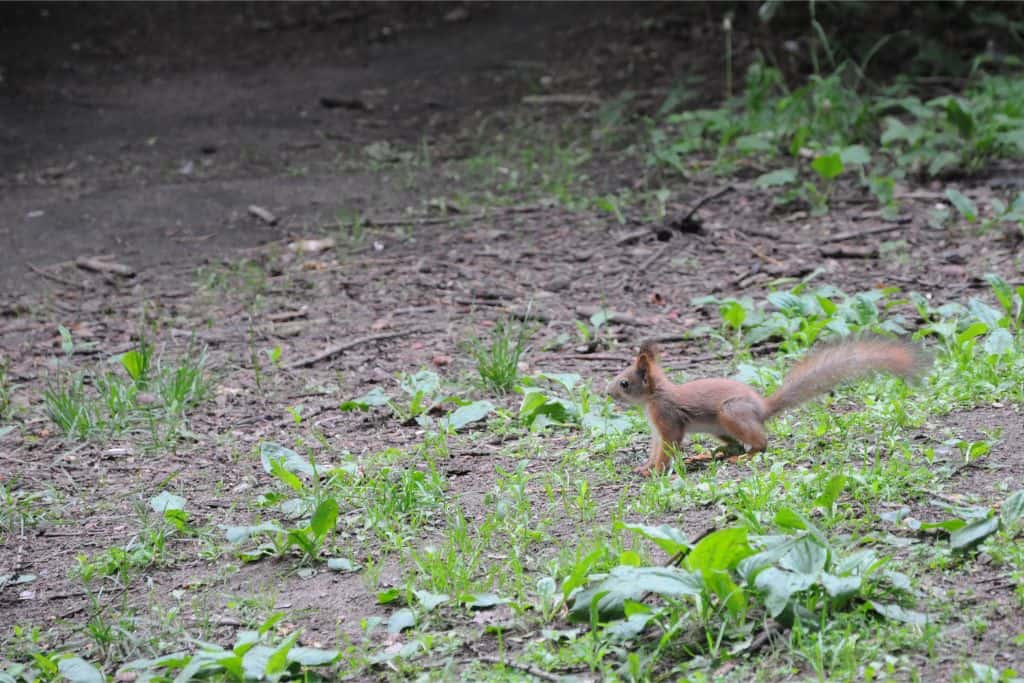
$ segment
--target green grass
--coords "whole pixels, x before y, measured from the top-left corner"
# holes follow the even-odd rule
[[[485,387],[499,393],[506,393],[515,387],[520,374],[519,367],[520,360],[527,347],[530,334],[527,322],[517,323],[507,320],[499,320],[493,324],[489,340],[474,338],[464,345],[474,361],[479,378]]]
[[[180,359],[169,361],[155,356],[152,347],[142,340],[136,349],[108,359],[106,363],[79,370],[64,367],[51,376],[42,397],[45,414],[67,439],[78,441],[110,438],[129,433],[147,433],[152,448],[174,445],[187,425],[187,413],[208,398],[213,387],[213,382],[206,367],[205,352],[189,349]],[[120,370],[108,368],[120,366]]]

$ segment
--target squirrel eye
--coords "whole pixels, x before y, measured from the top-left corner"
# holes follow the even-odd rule
[[[629,381],[625,379],[621,379],[619,383],[620,387],[624,388],[622,389],[628,388],[629,384]]]

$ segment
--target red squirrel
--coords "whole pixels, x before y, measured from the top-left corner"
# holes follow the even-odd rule
[[[652,433],[649,459],[635,471],[644,475],[667,468],[672,450],[681,448],[686,433],[711,433],[730,446],[743,446],[748,453],[762,452],[768,441],[763,423],[770,418],[832,389],[840,383],[883,371],[910,379],[925,373],[932,360],[920,347],[908,342],[878,338],[865,338],[826,346],[809,354],[794,366],[776,391],[765,398],[750,386],[727,378],[700,379],[679,385],[670,381],[657,363],[657,348],[653,342],[644,342],[634,362],[610,382],[608,392],[614,397],[630,404],[643,404]]]

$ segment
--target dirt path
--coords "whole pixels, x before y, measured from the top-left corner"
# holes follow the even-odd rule
[[[452,7],[320,6],[171,7],[103,13],[72,5],[9,8],[0,61],[6,75],[0,97],[3,143],[0,147],[0,285],[6,292],[31,290],[26,264],[45,266],[84,255],[113,254],[142,269],[158,264],[195,264],[237,246],[252,246],[332,219],[338,212],[387,214],[417,204],[431,182],[414,193],[381,174],[367,171],[362,148],[377,140],[415,145],[426,136],[460,127],[475,114],[518,99],[528,86],[508,76],[510,62],[547,59],[553,51],[553,36],[571,24],[578,11],[557,5],[520,6],[500,5],[473,7],[463,19],[443,20]],[[250,204],[263,205],[282,220],[271,227],[245,212]],[[599,21],[622,8],[588,7],[588,20]]]

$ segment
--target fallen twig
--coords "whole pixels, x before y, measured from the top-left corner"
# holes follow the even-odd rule
[[[870,259],[878,257],[878,251],[877,247],[869,245],[864,247],[844,246],[820,249],[823,257],[830,258],[855,258]]]
[[[892,224],[861,231],[849,231],[822,238],[820,243],[831,243],[880,234],[897,231],[903,228],[903,224]]]
[[[71,281],[53,273],[51,273],[32,264],[27,264],[28,268],[33,272],[45,278],[63,285],[79,289],[88,289],[84,284]]]
[[[318,354],[284,365],[285,370],[311,366],[321,361],[332,358],[351,348],[378,341],[383,341],[424,331],[418,328],[368,336],[359,338],[331,346]]]
[[[250,205],[248,208],[248,213],[260,219],[270,225],[275,225],[278,220],[276,216],[266,209],[257,205]]]
[[[547,209],[547,206],[521,206],[519,207],[510,207],[499,210],[492,209],[474,214],[468,214],[454,213],[450,215],[429,217],[424,216],[399,218],[375,218],[364,216],[360,219],[363,225],[368,226],[387,227],[413,225],[429,225],[442,224],[458,220],[480,220],[498,214],[509,214],[530,213]],[[322,226],[326,229],[336,229],[336,223]]]
[[[126,277],[134,277],[135,271],[131,266],[97,258],[81,257],[75,260],[75,264],[79,267],[86,270],[102,273],[110,273]]]
[[[596,96],[587,94],[583,94],[564,93],[562,94],[532,95],[524,96],[521,101],[525,104],[534,104],[543,105],[548,104],[565,105],[600,104],[601,100]]]
[[[698,200],[686,215],[680,219],[673,222],[673,226],[681,226],[688,223],[700,208],[706,204],[727,194],[735,190],[734,186],[728,185]]]

